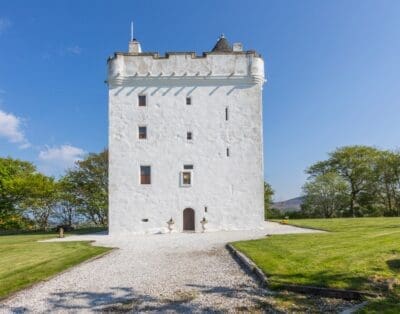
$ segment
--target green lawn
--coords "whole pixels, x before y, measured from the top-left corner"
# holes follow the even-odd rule
[[[268,277],[272,287],[284,283],[320,286],[378,292],[382,293],[388,298],[378,302],[388,302],[400,307],[399,295],[400,289],[396,288],[391,292],[384,291],[388,282],[395,280],[400,281],[400,218],[349,218],[345,219],[315,219],[291,220],[290,223],[299,226],[309,227],[329,231],[328,233],[310,234],[278,235],[259,240],[237,242],[233,245],[252,259],[265,273]]]
[[[110,250],[109,248],[91,246],[88,242],[41,243],[36,241],[55,237],[55,234],[43,233],[31,233],[33,234],[9,235],[0,236],[0,299],[1,299],[12,293],[28,286],[34,283],[45,279],[72,266],[82,262],[90,258]]]

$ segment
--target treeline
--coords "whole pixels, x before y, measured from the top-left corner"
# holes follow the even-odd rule
[[[47,229],[54,225],[65,225],[70,226],[86,223],[99,226],[106,226],[108,222],[108,150],[95,154],[90,154],[83,160],[76,163],[75,167],[67,171],[59,180],[39,173],[33,163],[10,158],[0,158],[0,231],[7,230]],[[306,170],[309,177],[303,188],[304,200],[300,211],[289,213],[283,213],[273,208],[272,203],[273,190],[269,184],[265,183],[264,188],[265,213],[267,218],[280,218],[287,215],[294,218],[326,217],[400,216],[400,153],[366,146],[346,146],[331,152],[327,160],[317,162]]]
[[[308,180],[303,187],[305,198],[302,207],[301,214],[308,217],[352,217],[375,216],[400,216],[400,152],[382,150],[366,146],[346,146],[331,152],[328,159],[316,163],[307,169]]]
[[[284,212],[273,207],[272,197],[273,191],[270,185],[265,182],[264,191],[265,215],[268,219],[295,218],[322,218],[345,217],[390,216],[400,216],[400,151],[382,150],[367,146],[356,145],[341,147],[328,154],[328,159],[315,163],[305,171],[309,176],[303,187],[303,202],[300,210],[291,210]]]
[[[10,158],[0,158],[0,231],[9,230],[27,230],[38,229],[45,230],[52,226],[60,225],[69,226],[85,223],[100,226],[107,226],[108,200],[108,151],[105,150],[97,154],[90,154],[83,160],[76,163],[75,167],[67,171],[64,176],[58,179],[41,174],[32,163]]]

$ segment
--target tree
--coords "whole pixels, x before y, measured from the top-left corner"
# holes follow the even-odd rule
[[[267,219],[267,217],[270,217],[272,200],[272,195],[273,197],[274,192],[271,186],[271,185],[266,182],[264,182],[264,207],[265,219]]]
[[[106,226],[108,222],[108,150],[106,149],[99,154],[91,153],[83,160],[77,162],[75,168],[67,172],[65,181],[66,179],[68,181],[70,192],[74,199],[73,202],[77,207],[77,211],[95,224],[98,225]]]
[[[400,154],[389,151],[382,151],[379,155],[377,162],[377,166],[375,170],[375,190],[382,207],[384,208],[384,214],[390,216],[400,216]]]
[[[49,221],[50,217],[54,214],[59,202],[59,187],[56,181],[52,177],[48,177],[42,174],[38,173],[31,177],[29,182],[31,189],[30,197],[22,203],[25,209],[34,216],[34,220],[39,228],[42,229],[47,230],[49,225]]]
[[[304,202],[302,205],[302,210],[310,215],[310,216],[328,218],[341,216],[341,212],[348,205],[349,193],[349,185],[345,180],[336,173],[332,172],[328,172],[321,174],[314,177],[302,187],[305,194]]]
[[[76,223],[79,216],[77,210],[78,203],[74,195],[74,183],[71,179],[71,176],[67,174],[58,181],[59,188],[58,201],[58,205],[54,215],[58,219],[61,224],[65,225],[72,226]]]
[[[349,208],[351,216],[355,217],[356,214],[355,207],[361,205],[365,205],[361,201],[360,195],[369,191],[371,181],[373,180],[377,159],[380,151],[372,147],[355,145],[357,146],[348,146],[336,149],[335,151],[329,154],[330,156],[328,160],[316,163],[307,170],[307,173],[314,177],[330,172],[334,172],[341,176],[349,185],[350,189]]]
[[[21,215],[22,208],[20,206],[22,202],[29,198],[32,191],[30,182],[36,171],[35,167],[32,163],[10,158],[0,158],[0,220],[4,222],[11,217],[16,217]]]

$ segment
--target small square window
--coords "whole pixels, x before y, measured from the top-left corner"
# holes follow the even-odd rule
[[[182,171],[181,174],[181,186],[186,187],[191,186],[192,184],[192,172],[190,171]]]
[[[147,127],[145,126],[139,126],[138,130],[139,138],[140,139],[147,139]]]
[[[141,106],[146,106],[146,95],[139,95],[138,98],[138,105]]]
[[[187,140],[192,140],[193,139],[193,135],[192,132],[187,132]]]
[[[186,97],[186,105],[191,105],[192,104],[191,99],[191,97]]]
[[[193,165],[191,164],[185,164],[183,167],[183,169],[188,170],[193,170]]]
[[[140,166],[140,183],[143,184],[151,184],[151,167],[149,166]]]

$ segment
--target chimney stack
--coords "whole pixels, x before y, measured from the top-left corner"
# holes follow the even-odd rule
[[[233,44],[233,51],[235,52],[239,52],[243,51],[243,47],[242,43],[238,42],[237,42]]]
[[[134,37],[129,43],[129,53],[136,54],[140,54],[142,51],[141,47],[140,42],[138,42]]]
[[[139,54],[142,52],[140,43],[134,38],[134,32],[133,25],[133,21],[131,21],[131,34],[130,38],[129,47],[128,49],[129,53],[135,54]]]

